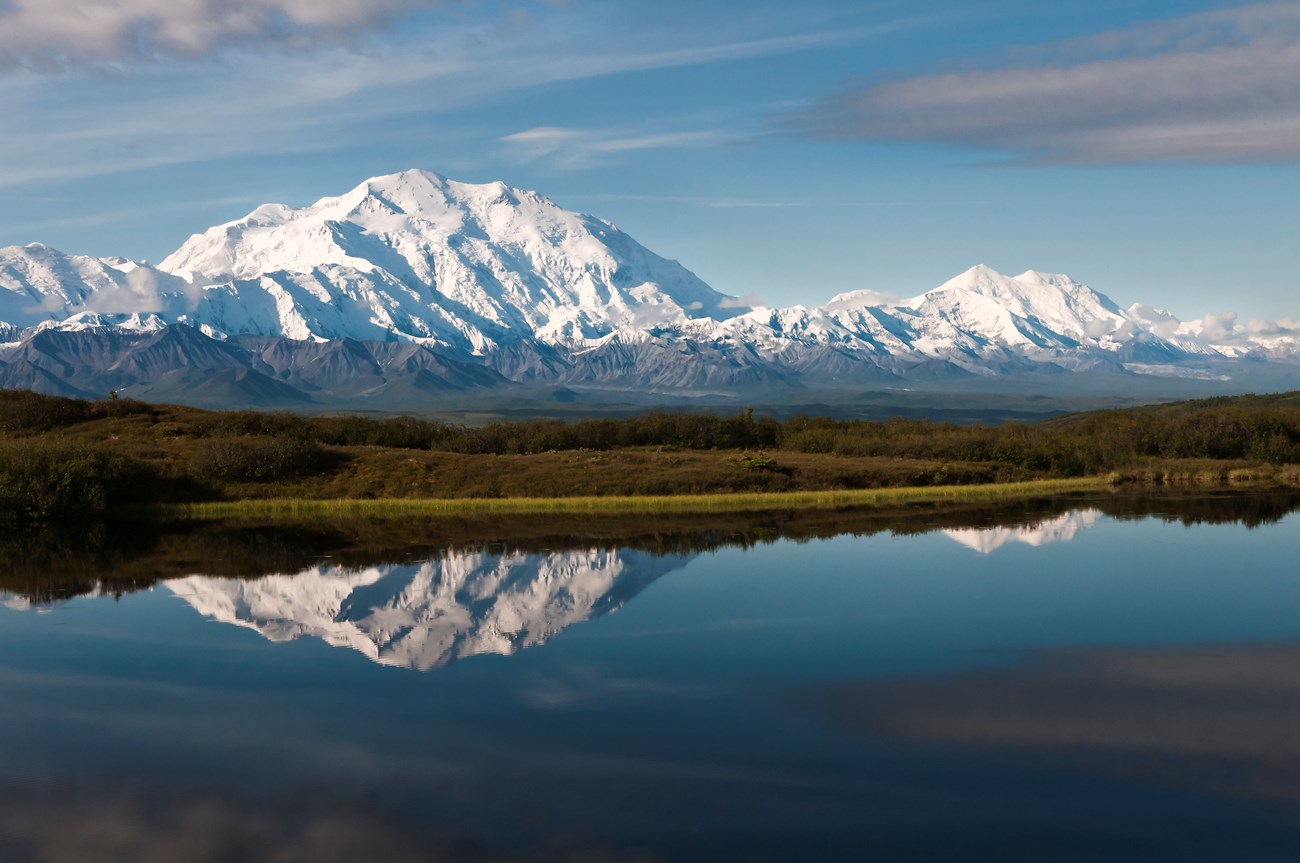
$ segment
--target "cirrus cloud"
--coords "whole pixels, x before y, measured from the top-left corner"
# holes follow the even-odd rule
[[[674,149],[724,146],[735,142],[738,137],[718,130],[646,131],[580,129],[547,126],[534,128],[504,136],[499,140],[515,148],[520,157],[526,161],[548,159],[558,167],[571,169],[590,167],[618,154],[653,149]]]
[[[1200,14],[1039,48],[1033,61],[1006,68],[919,75],[833,95],[794,119],[806,133],[820,137],[888,142],[924,142],[1012,153],[1025,163],[1106,164],[1163,161],[1212,162],[1291,162],[1300,157],[1300,3],[1257,3]]]
[[[270,42],[294,45],[351,41],[357,34],[388,23],[413,9],[434,4],[435,0],[10,0],[0,3],[0,67],[63,68],[157,56],[200,57],[232,45]]]

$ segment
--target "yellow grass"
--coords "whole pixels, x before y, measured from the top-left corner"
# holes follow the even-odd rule
[[[559,497],[542,498],[360,499],[276,499],[184,504],[166,507],[166,514],[184,519],[199,520],[234,518],[300,518],[354,516],[387,516],[572,513],[586,514],[747,512],[788,509],[836,509],[932,502],[1011,499],[1037,495],[1104,490],[1112,486],[1114,481],[1103,476],[1073,479],[1043,480],[992,484],[850,490],[690,495]]]

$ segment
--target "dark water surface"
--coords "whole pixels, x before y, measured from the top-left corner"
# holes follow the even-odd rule
[[[563,539],[553,527],[492,525],[486,542],[392,540],[380,550],[331,544],[320,530],[235,528],[144,540],[115,536],[10,538],[0,596],[0,861],[833,860],[1294,860],[1300,857],[1300,513],[1286,494],[1212,498],[1056,500],[999,512],[913,513],[895,521],[766,519],[743,524],[642,526]]]

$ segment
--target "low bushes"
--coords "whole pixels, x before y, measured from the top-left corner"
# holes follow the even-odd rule
[[[102,448],[41,443],[29,440],[18,444],[10,442],[0,443],[0,520],[12,523],[97,515],[105,513],[115,506],[149,500],[157,476],[147,464]]]
[[[0,431],[19,433],[48,431],[107,417],[116,417],[154,412],[153,406],[131,399],[114,397],[93,402],[62,397],[42,395],[31,391],[13,390],[0,390]]]
[[[202,481],[267,482],[299,478],[321,469],[325,456],[324,451],[316,442],[296,437],[218,437],[205,440],[190,460],[189,471],[191,478]]]

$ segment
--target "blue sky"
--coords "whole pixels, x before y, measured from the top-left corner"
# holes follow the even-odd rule
[[[461,0],[0,0],[0,245],[41,241],[69,252],[159,260],[193,233],[274,200],[298,206],[348,189],[368,177],[417,166],[472,182],[498,180],[540,191],[563,206],[607,217],[657,252],[680,260],[720,290],[777,305],[822,302],[838,292],[863,288],[901,295],[918,293],[981,261],[1013,274],[1029,268],[1070,274],[1126,304],[1139,301],[1168,308],[1184,319],[1231,311],[1244,319],[1300,317],[1300,169],[1300,4],[1091,0],[1087,3],[716,0],[494,2]]]

